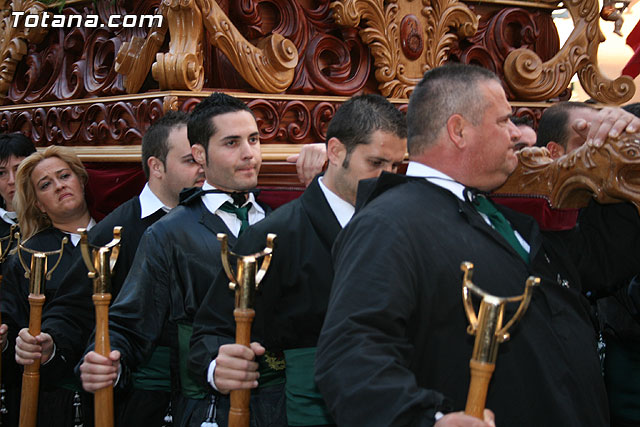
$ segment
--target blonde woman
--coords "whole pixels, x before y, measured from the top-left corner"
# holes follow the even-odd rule
[[[30,249],[38,251],[50,251],[59,250],[65,237],[70,241],[65,245],[60,263],[50,279],[45,282],[44,291],[46,299],[42,315],[46,315],[48,303],[52,300],[65,273],[71,267],[72,253],[79,240],[77,228],[89,228],[95,223],[90,216],[85,199],[84,191],[88,176],[81,162],[70,149],[52,145],[41,152],[36,152],[22,161],[17,172],[14,204],[18,217],[22,244]],[[78,405],[84,396],[73,374],[73,366],[61,362],[60,366],[48,367],[41,377],[38,416],[38,426],[72,426],[76,423]],[[24,270],[16,253],[7,260],[0,302],[4,320],[9,328],[9,347],[4,353],[12,350],[18,331],[28,326],[29,311],[28,298],[28,281],[24,276]],[[57,262],[59,256],[53,255],[48,260],[49,269]],[[30,254],[21,252],[26,265],[30,264]],[[90,424],[84,416],[78,419],[86,426]],[[43,352],[53,352],[54,348],[44,348]],[[90,405],[81,405],[83,409],[90,409]],[[17,339],[22,339],[22,331]],[[15,412],[19,408],[9,408]],[[36,340],[42,339],[40,334]],[[7,354],[3,359],[9,359]]]

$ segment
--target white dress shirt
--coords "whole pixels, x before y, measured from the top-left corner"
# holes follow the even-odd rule
[[[229,194],[223,193],[211,193],[202,195],[202,200],[205,206],[211,213],[220,217],[232,233],[237,237],[241,228],[242,222],[235,214],[221,210],[220,208],[225,202],[229,202],[233,204],[233,199]],[[253,193],[249,193],[247,202],[243,206],[251,202],[251,207],[248,212],[248,221],[250,225],[262,220],[265,216],[265,212],[261,206],[256,201]],[[205,181],[203,186],[203,190],[211,190],[216,188]]]

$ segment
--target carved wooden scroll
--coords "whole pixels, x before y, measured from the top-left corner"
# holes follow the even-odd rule
[[[124,76],[124,83],[127,93],[137,93],[144,82],[157,52],[162,45],[168,29],[165,12],[166,8],[165,2],[161,2],[158,11],[164,18],[160,27],[156,24],[149,31],[148,36],[144,39],[135,35],[129,42],[124,42],[118,52],[115,61],[115,70]]]
[[[131,42],[124,43],[116,59],[116,69],[127,76],[125,85],[128,93],[136,93],[142,86],[155,55],[156,60],[152,68],[152,75],[159,83],[161,89],[178,89],[201,90],[204,84],[203,61],[203,24],[208,29],[211,44],[219,48],[229,59],[239,74],[251,85],[259,91],[267,93],[276,93],[285,91],[293,80],[295,68],[298,62],[298,52],[293,42],[276,33],[261,39],[256,46],[247,41],[233,24],[215,0],[163,0],[159,9],[164,18],[162,27],[156,27],[151,30],[145,39],[134,37]],[[156,54],[163,42],[168,28],[171,39],[169,52]]]
[[[27,43],[40,43],[44,38],[47,32],[47,28],[43,26],[36,26],[32,28],[26,28],[24,24],[27,15],[40,15],[46,8],[45,4],[31,0],[14,0],[10,3],[6,0],[0,0],[0,101],[5,98],[15,74],[16,66],[27,52]],[[15,17],[11,12],[25,12],[20,18],[19,25],[14,26]]]
[[[518,155],[520,163],[504,185],[494,192],[503,194],[544,196],[554,208],[584,208],[592,198],[601,203],[614,203],[622,201],[632,202],[640,210],[640,134],[624,134],[620,139],[608,138],[600,148],[592,147],[585,144],[576,150],[555,160],[551,159],[549,152],[546,148],[533,147],[521,150]]]
[[[478,18],[467,6],[456,0],[386,0],[338,0],[331,3],[336,23],[343,26],[358,27],[362,19],[367,25],[359,31],[362,40],[369,45],[375,62],[376,70],[375,74],[382,96],[408,98],[411,93],[426,71],[445,63],[451,48],[461,39],[475,34],[478,27]]]
[[[203,59],[203,38],[202,15],[194,0],[163,0],[164,11],[169,27],[169,32],[171,36],[169,52],[156,54],[156,62],[152,67],[152,74],[155,80],[159,82],[160,89],[177,89],[200,90],[204,84]]]
[[[298,52],[293,42],[276,33],[270,35],[260,41],[257,47],[250,43],[245,39],[218,5],[215,0],[197,0],[203,15],[205,27],[207,28],[211,43],[222,51],[246,81],[258,90],[269,93],[276,93],[285,91],[293,81],[295,68],[298,63]]]
[[[544,63],[534,51],[523,48],[512,51],[507,57],[504,64],[505,79],[513,91],[523,100],[540,101],[556,97],[568,86],[573,75],[577,73],[582,86],[591,97],[606,104],[620,104],[631,99],[635,92],[635,86],[631,77],[623,76],[611,80],[602,75],[598,67],[597,54],[599,44],[605,39],[599,28],[599,0],[567,0],[563,2],[574,22],[574,29],[562,48],[554,57]]]

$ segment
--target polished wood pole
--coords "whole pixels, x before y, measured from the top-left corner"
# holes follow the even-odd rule
[[[484,412],[489,384],[493,373],[495,369],[495,363],[486,363],[474,360],[470,360],[471,378],[466,405],[465,410],[465,414],[473,416],[480,419],[484,419]]]
[[[109,357],[109,353],[111,352],[108,325],[108,313],[111,297],[111,293],[98,293],[93,295],[96,317],[95,351],[102,356]],[[114,425],[113,394],[113,386],[109,386],[96,391],[94,395],[94,419],[96,427],[111,427]]]
[[[43,289],[44,277],[46,269],[46,255],[43,253],[33,253],[31,260],[31,266],[29,274],[30,282],[30,293],[28,297],[30,307],[29,330],[29,334],[34,337],[38,336],[41,331],[42,310],[45,300]],[[19,423],[20,427],[35,427],[37,415],[40,376],[39,372],[40,366],[40,360],[38,359],[31,364],[25,366],[22,381],[20,412]]]
[[[95,352],[108,358],[111,351],[108,326],[109,318],[108,314],[111,295],[109,291],[111,286],[111,275],[119,254],[122,226],[116,226],[113,230],[113,240],[105,246],[92,249],[89,243],[86,229],[77,229],[81,236],[80,245],[82,257],[88,269],[88,277],[93,280],[94,293],[93,297],[96,319],[95,342]],[[113,384],[98,390],[94,394],[94,419],[95,427],[114,427]]]
[[[229,427],[249,427],[250,415],[249,406],[251,393],[251,389],[241,389],[230,391],[230,408],[228,422]],[[256,312],[250,308],[237,308],[233,310],[236,323],[236,343],[244,345],[248,347],[250,343],[252,323]]]

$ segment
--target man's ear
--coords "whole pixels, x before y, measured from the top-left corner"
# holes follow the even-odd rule
[[[346,147],[344,145],[338,138],[333,137],[328,140],[327,145],[327,155],[329,163],[339,166],[342,165],[347,153]]]
[[[566,153],[566,150],[559,144],[553,141],[549,141],[546,146],[546,147],[549,151],[552,158],[556,159],[562,156]]]
[[[446,127],[449,138],[458,149],[463,149],[466,145],[465,134],[465,130],[468,123],[461,114],[454,114],[449,117],[446,123]]]
[[[206,155],[205,150],[203,145],[199,144],[195,144],[191,146],[191,149],[192,155],[196,163],[197,163],[204,167],[206,164]]]
[[[147,167],[148,165],[150,175],[157,179],[161,179],[164,176],[165,170],[164,164],[156,157],[152,156],[147,159]]]

